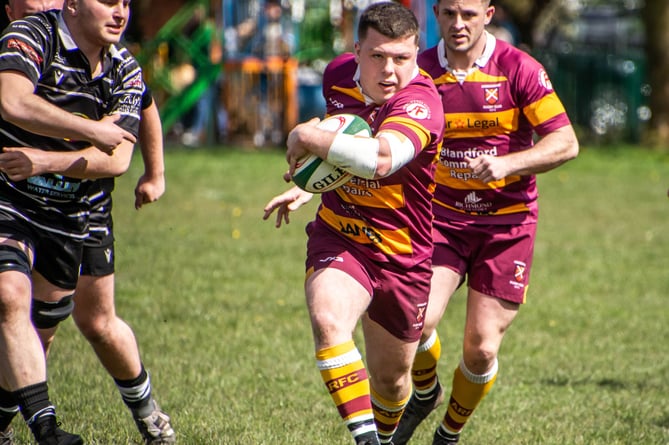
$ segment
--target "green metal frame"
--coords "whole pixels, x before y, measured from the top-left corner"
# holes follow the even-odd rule
[[[137,59],[142,66],[148,66],[162,44],[170,44],[183,50],[190,58],[190,63],[198,67],[197,75],[194,82],[181,91],[177,91],[170,79],[170,70],[175,65],[169,65],[153,70],[151,78],[146,80],[153,91],[161,90],[165,92],[168,98],[160,105],[160,113],[164,133],[168,132],[178,120],[194,106],[200,98],[217,81],[223,65],[212,63],[207,54],[202,54],[200,50],[204,39],[208,38],[206,28],[202,26],[194,32],[190,38],[184,35],[183,30],[193,16],[198,7],[209,6],[210,0],[195,0],[186,4],[161,28],[153,39],[143,44]]]

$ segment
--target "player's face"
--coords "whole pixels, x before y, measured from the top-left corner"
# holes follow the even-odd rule
[[[466,53],[479,50],[479,46],[485,46],[485,39],[482,38],[485,27],[491,20],[494,13],[494,7],[487,5],[490,3],[480,0],[441,0],[433,7],[440,30],[440,34],[449,50],[459,53]]]
[[[72,13],[76,17],[80,34],[85,38],[88,43],[96,45],[105,46],[111,43],[118,43],[127,26],[130,14],[130,0],[67,0],[66,6],[76,5]]]
[[[360,82],[363,92],[377,104],[381,105],[406,86],[417,73],[417,65],[416,60],[418,48],[415,36],[394,39],[384,36],[373,29],[369,29],[365,38],[355,45],[356,60],[359,64],[360,76]]]
[[[33,14],[53,9],[62,9],[63,4],[63,0],[10,0],[5,7],[8,18],[12,21]]]

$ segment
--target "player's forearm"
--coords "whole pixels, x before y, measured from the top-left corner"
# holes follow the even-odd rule
[[[551,170],[576,157],[579,151],[579,145],[575,134],[571,126],[565,126],[545,136],[532,148],[528,150],[513,153],[507,156],[515,158],[513,162],[515,166],[513,174],[521,175],[522,176],[543,173]]]
[[[48,159],[48,171],[51,173],[61,174],[70,177],[84,179],[94,179],[119,176],[127,171],[132,156],[133,144],[129,142],[123,142],[112,154],[107,154],[94,147],[90,147],[83,150],[70,152],[44,152]]]
[[[140,148],[145,170],[145,176],[155,178],[164,176],[164,166],[163,145],[162,126],[158,110],[154,102],[148,107],[142,111],[139,132],[139,136]]]

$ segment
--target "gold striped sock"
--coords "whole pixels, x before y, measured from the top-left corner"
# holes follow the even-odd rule
[[[480,402],[491,389],[496,379],[498,371],[498,364],[496,360],[492,369],[485,374],[479,375],[471,373],[466,367],[463,360],[461,361],[459,367],[455,369],[451,395],[447,411],[442,422],[442,426],[447,432],[454,433],[460,432]]]
[[[395,431],[396,431],[401,417],[409,400],[410,394],[404,399],[397,401],[391,401],[381,397],[372,387],[371,391],[373,412],[375,421],[378,431],[379,438],[381,444],[389,444]]]
[[[376,430],[370,396],[370,387],[368,377],[360,354],[352,340],[342,344],[319,350],[316,354],[317,364],[322,378],[335,404],[340,415],[355,438],[366,433],[368,434]]]
[[[425,342],[420,344],[417,350],[412,369],[412,378],[417,398],[420,399],[433,394],[438,383],[437,374],[437,364],[441,354],[441,345],[439,337],[435,330],[430,337]]]

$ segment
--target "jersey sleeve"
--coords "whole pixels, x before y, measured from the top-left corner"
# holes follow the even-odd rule
[[[143,103],[143,96],[145,89],[145,85],[142,76],[142,71],[139,65],[132,55],[126,50],[122,48],[121,52],[124,56],[123,63],[119,64],[117,71],[117,79],[112,94],[112,99],[109,107],[108,114],[116,114],[121,116],[116,124],[135,135],[138,136],[140,116]]]
[[[526,54],[519,66],[516,78],[518,85],[515,91],[520,92],[521,96],[518,100],[522,111],[538,135],[542,136],[564,126],[570,125],[570,121],[563,105],[552,86],[549,76],[541,64]]]
[[[144,82],[144,91],[142,95],[142,100],[141,109],[144,110],[148,108],[152,105],[154,101],[151,90],[146,82]]]
[[[383,131],[393,130],[401,133],[410,139],[414,146],[416,156],[426,147],[435,141],[440,141],[443,136],[444,122],[441,100],[436,88],[432,85],[430,80],[426,79],[412,84],[397,93],[394,99],[395,103],[389,114],[385,116],[376,133]]]
[[[10,70],[20,72],[30,79],[32,83],[36,86],[50,56],[50,50],[54,36],[49,31],[48,23],[43,15],[35,15],[26,19],[13,21],[3,32],[0,41],[0,71]]]

